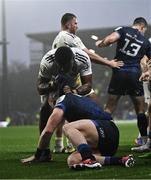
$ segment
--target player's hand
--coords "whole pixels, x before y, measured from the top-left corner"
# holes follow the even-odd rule
[[[115,59],[111,60],[110,59],[109,65],[110,67],[115,68],[119,68],[123,66],[124,66],[124,65],[123,61],[118,61]]]
[[[65,94],[72,92],[70,87],[67,85],[65,86],[64,86],[63,90]]]
[[[24,164],[30,164],[36,162],[36,160],[35,155],[33,155],[27,158],[21,159],[21,163]]]
[[[149,71],[147,71],[143,73],[142,74],[139,79],[139,81],[148,81],[149,79]]]
[[[102,41],[103,40],[99,40],[95,42],[95,45],[98,47],[100,47],[100,45]]]

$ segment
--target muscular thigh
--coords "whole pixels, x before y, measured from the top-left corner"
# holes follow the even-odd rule
[[[70,123],[72,127],[80,131],[86,139],[88,143],[91,147],[95,149],[97,147],[98,143],[98,133],[96,128],[94,124],[91,120],[83,119],[84,120],[80,120],[75,122]]]

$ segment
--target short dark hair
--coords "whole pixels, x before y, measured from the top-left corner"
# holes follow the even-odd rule
[[[69,72],[72,68],[74,59],[74,55],[70,47],[69,47],[64,46],[60,47],[56,50],[55,55],[55,60],[60,69],[64,72]]]
[[[62,16],[61,21],[61,25],[63,25],[63,26],[68,22],[74,18],[76,18],[76,16],[74,14],[70,13],[66,13]]]
[[[146,28],[148,25],[148,24],[145,18],[141,17],[139,17],[135,19],[133,23],[133,25],[140,24],[140,25],[143,24]]]

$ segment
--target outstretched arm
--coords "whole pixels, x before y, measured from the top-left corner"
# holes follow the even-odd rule
[[[49,118],[47,124],[45,128],[42,132],[39,139],[38,147],[34,155],[27,158],[21,160],[22,163],[25,164],[29,164],[37,162],[48,162],[52,160],[51,151],[50,153],[49,145],[52,135],[55,129],[63,119],[63,114],[64,114],[63,110],[59,109],[60,108],[55,108],[53,111],[53,112]]]
[[[106,47],[116,42],[117,42],[120,37],[119,33],[115,32],[112,33],[104,38],[105,39],[96,41],[95,46],[96,44],[96,46],[101,48],[102,47]]]
[[[56,108],[53,111],[53,112],[49,118],[45,128],[44,129],[41,134],[39,139],[38,148],[41,149],[47,149],[49,146],[50,140],[53,133],[57,126],[61,123],[63,119],[63,115],[64,113],[62,109]]]
[[[119,68],[124,65],[123,64],[121,61],[112,60],[109,60],[105,58],[104,58],[97,54],[90,51],[86,48],[84,49],[83,49],[89,56],[92,62],[97,63],[95,64],[100,64],[108,66],[112,68]]]

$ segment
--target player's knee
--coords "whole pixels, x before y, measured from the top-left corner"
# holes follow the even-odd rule
[[[62,130],[63,128],[63,132],[68,138],[69,134],[69,130],[71,129],[71,125],[70,124],[67,124],[63,125],[63,126]]]

